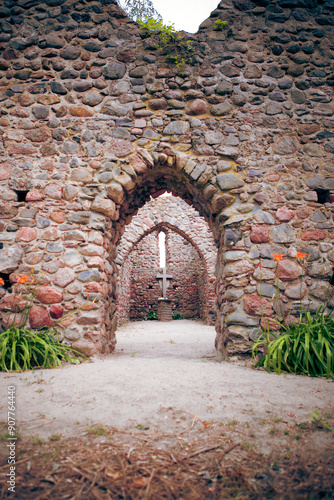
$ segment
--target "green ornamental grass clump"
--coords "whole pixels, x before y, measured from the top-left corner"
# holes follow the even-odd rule
[[[34,331],[24,328],[20,328],[12,326],[0,334],[0,371],[16,371],[29,370],[36,367],[51,368],[62,367],[61,361],[66,361],[77,364],[81,362],[77,356],[81,354],[77,351],[75,351],[69,346],[60,342],[57,331],[51,329]]]
[[[259,335],[252,348],[253,359],[260,355],[260,359],[255,363],[255,367],[261,366],[269,372],[273,371],[280,375],[281,371],[312,376],[330,378],[334,377],[334,319],[328,311],[327,307],[333,295],[334,289],[329,283],[328,288],[327,300],[314,313],[303,308],[300,297],[300,314],[297,322],[288,322],[285,318],[281,307],[281,321],[273,320],[267,322],[267,328],[262,328]],[[275,276],[276,295],[275,299],[280,306],[279,279],[277,275],[278,262],[283,259],[283,254],[274,254],[273,258],[277,263]],[[303,267],[305,272],[307,264],[306,254],[297,251],[296,258]],[[273,331],[273,321],[277,330]],[[301,276],[301,285],[304,280]]]
[[[34,304],[34,300],[38,287],[38,281],[35,277],[33,269],[31,275],[18,277],[14,286],[14,291],[12,303],[13,308],[6,321],[5,317],[6,330],[0,333],[0,371],[16,371],[29,370],[36,367],[47,368],[54,368],[62,366],[62,361],[69,362],[77,364],[80,363],[80,357],[86,359],[80,352],[75,350],[68,345],[60,342],[58,333],[54,327],[50,327],[44,326],[39,329],[34,329],[28,328],[29,313]],[[70,312],[58,320],[53,321],[55,326],[68,315],[88,306],[86,304],[82,307]],[[0,285],[4,285],[4,281],[0,278]]]
[[[330,378],[334,376],[334,318],[326,317],[322,314],[322,309],[319,308],[315,315],[304,310],[300,315],[299,322],[288,325],[282,325],[282,330],[278,333],[268,331],[262,333],[253,346],[253,356],[261,349],[265,352],[255,366],[262,366],[268,371],[274,370],[278,375],[283,371],[299,374]]]

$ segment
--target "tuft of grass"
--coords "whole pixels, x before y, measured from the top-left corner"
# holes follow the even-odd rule
[[[279,374],[283,371],[287,372],[312,376],[330,378],[334,377],[334,319],[324,315],[321,305],[314,315],[303,309],[300,315],[299,322],[289,325],[285,323],[280,325],[282,330],[278,334],[270,331],[263,331],[253,346],[253,359],[261,349],[265,352],[254,367],[263,366],[266,371],[270,372],[271,370]]]
[[[334,432],[334,429],[325,421],[323,416],[321,415],[315,410],[312,415],[311,413],[310,415],[313,420],[313,424],[314,424],[318,427],[323,428],[331,432]],[[327,415],[329,414],[325,414],[325,416]]]
[[[52,435],[47,439],[52,442],[59,441],[61,440],[62,436],[62,434],[56,434]]]
[[[104,435],[102,436],[107,436],[111,439],[113,435],[112,434],[111,430],[101,424],[94,424],[92,425],[86,429],[86,433],[93,436],[99,436]]]
[[[81,363],[78,356],[82,356],[80,352],[74,350],[69,346],[60,342],[57,332],[49,329],[47,330],[32,331],[22,327],[15,327],[13,326],[0,334],[0,371],[18,371],[29,370],[35,367],[51,368],[62,367],[61,361],[66,361],[77,364]],[[32,383],[40,383],[38,380]]]

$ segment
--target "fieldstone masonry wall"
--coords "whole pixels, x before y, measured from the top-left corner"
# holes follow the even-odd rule
[[[33,266],[45,286],[39,290],[29,319],[32,328],[52,323],[55,317],[82,304],[90,292],[91,308],[66,319],[60,329],[62,337],[89,354],[112,351],[115,345],[116,314],[117,244],[132,216],[147,200],[167,189],[195,207],[210,225],[218,249],[216,346],[219,352],[249,352],[253,328],[261,323],[261,308],[268,318],[275,316],[270,299],[274,277],[271,253],[282,253],[286,256],[278,268],[287,314],[296,315],[299,302],[296,290],[302,270],[295,257],[297,249],[311,254],[302,298],[314,307],[324,299],[324,289],[333,272],[334,109],[333,104],[333,0],[223,0],[195,35],[184,34],[184,39],[194,41],[189,51],[173,46],[158,51],[147,33],[141,33],[112,0],[3,0],[0,11],[1,192],[1,275],[7,282],[0,299],[4,325],[7,313],[16,309],[9,291],[15,288],[16,275],[29,272]],[[166,53],[180,53],[187,63],[179,68],[166,62]],[[216,31],[215,20],[227,20],[228,30]],[[266,292],[259,296],[259,283],[262,279]],[[265,307],[256,306],[265,300]]]

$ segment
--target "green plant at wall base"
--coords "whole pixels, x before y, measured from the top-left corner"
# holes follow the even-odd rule
[[[281,306],[281,321],[272,320],[271,329],[269,320],[266,329],[262,329],[258,338],[255,342],[252,349],[253,359],[260,352],[264,353],[254,367],[263,366],[268,372],[273,371],[279,374],[283,371],[313,376],[330,378],[334,376],[334,318],[324,314],[326,310],[328,302],[319,306],[316,312],[312,313],[302,307],[300,296],[300,315],[298,321],[291,323],[287,322]],[[278,262],[284,258],[282,254],[273,255],[273,259],[277,261],[275,277],[276,295],[274,300],[280,300],[279,279],[277,275]],[[297,252],[297,260],[301,265],[306,254]],[[278,327],[277,331],[271,331],[274,324]],[[329,299],[333,291],[329,285]],[[301,276],[301,286],[303,282],[303,276]]]
[[[182,320],[183,318],[181,314],[179,313],[173,313],[172,315],[172,319],[175,320]]]
[[[37,330],[27,328],[27,324],[29,317],[29,313],[33,305],[35,296],[37,292],[38,282],[32,269],[32,275],[21,276],[17,277],[17,283],[20,287],[13,293],[11,307],[14,311],[13,317],[11,323],[9,318],[6,330],[0,334],[0,371],[16,371],[29,370],[35,367],[51,368],[62,367],[61,361],[66,361],[77,364],[81,362],[78,356],[87,359],[78,351],[76,351],[69,346],[60,342],[58,332],[52,327],[44,326]],[[85,305],[82,307],[70,312],[54,322],[54,326],[69,315],[87,307]],[[0,285],[4,285],[3,279],[0,279]]]
[[[264,349],[266,353],[260,359],[255,366],[262,366],[268,371],[272,370],[279,374],[283,371],[287,371],[293,373],[317,376],[329,378],[334,376],[334,318],[325,318],[319,309],[316,314],[313,315],[305,311],[301,314],[299,322],[288,325],[282,325],[283,333],[263,332],[253,346],[253,357],[257,354],[260,349]]]
[[[73,350],[70,346],[63,344],[59,341],[58,334],[55,330],[37,331],[34,332],[24,328],[18,328],[13,326],[0,334],[0,371],[16,371],[29,370],[35,367],[51,368],[62,367],[61,361],[68,361],[76,364],[80,363],[78,356],[82,356],[80,352]]]
[[[146,319],[149,320],[157,320],[158,318],[157,312],[153,311],[149,311],[147,314]]]
[[[223,21],[219,19],[218,18],[215,22],[214,29],[216,31],[224,31],[222,30],[227,29],[228,24],[227,21]]]

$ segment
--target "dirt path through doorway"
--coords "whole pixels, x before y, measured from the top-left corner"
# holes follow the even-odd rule
[[[80,488],[85,498],[125,498],[155,500],[159,498],[183,498],[191,500],[234,498],[242,491],[244,498],[282,498],[281,492],[292,491],[290,498],[298,498],[296,491],[322,494],[311,498],[330,498],[334,479],[333,459],[334,433],[325,428],[324,423],[334,429],[334,381],[290,375],[279,376],[245,366],[241,362],[217,363],[214,357],[214,329],[197,321],[182,320],[165,323],[155,321],[131,323],[117,330],[118,342],[115,353],[77,366],[67,366],[62,369],[17,373],[0,373],[1,436],[3,445],[0,449],[0,495],[5,491],[8,451],[6,446],[7,404],[7,386],[16,385],[16,422],[21,438],[17,443],[18,458],[17,475],[18,498],[26,500],[75,496]],[[316,411],[322,417],[316,426],[309,414]]]
[[[214,328],[197,321],[182,320],[169,322],[138,322],[130,323],[118,329],[118,344],[114,354],[94,359],[92,363],[84,363],[78,366],[72,365],[56,370],[41,370],[13,374],[0,373],[1,387],[1,421],[6,421],[6,393],[8,384],[16,386],[19,431],[25,436],[37,433],[43,438],[56,434],[67,436],[79,435],[93,424],[107,425],[123,429],[128,429],[140,425],[168,432],[180,427],[190,418],[223,424],[235,421],[264,428],[270,419],[289,422],[310,420],[310,413],[316,411],[334,416],[334,381],[299,376],[270,374],[244,366],[240,362],[216,363],[214,356]]]

